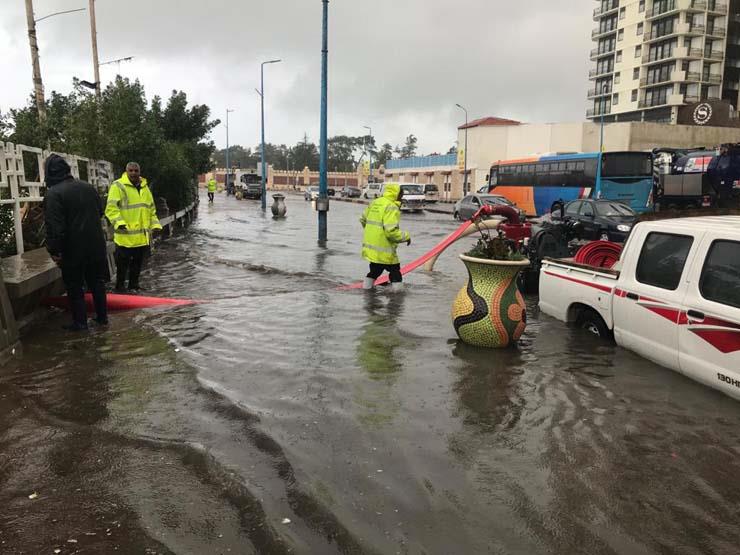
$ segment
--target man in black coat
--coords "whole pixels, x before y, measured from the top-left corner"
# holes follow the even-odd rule
[[[45,162],[45,180],[48,188],[44,203],[47,250],[61,269],[73,316],[73,325],[64,327],[71,330],[79,331],[88,329],[86,305],[83,289],[83,283],[92,294],[98,325],[108,324],[105,283],[110,279],[106,249],[106,243],[101,222],[103,207],[97,191],[89,184],[72,178],[70,167],[62,157],[52,154]]]

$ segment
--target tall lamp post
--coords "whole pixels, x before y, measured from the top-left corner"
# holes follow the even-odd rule
[[[229,180],[231,169],[229,158],[230,151],[229,140],[229,114],[235,111],[232,109],[227,109],[226,112],[226,165],[225,186],[227,198],[229,193]]]
[[[328,177],[327,173],[328,159],[327,118],[328,94],[328,8],[329,0],[322,0],[322,44],[321,67],[321,101],[320,124],[320,169],[319,196],[317,201],[318,217],[318,239],[320,244],[325,244],[327,240],[327,228],[329,203],[328,196]]]
[[[606,102],[603,95],[610,91],[607,90],[609,87],[608,83],[603,83],[601,86],[602,99],[600,101],[600,138],[598,159],[596,181],[596,190],[600,191],[601,178],[602,174],[602,159],[604,148],[604,115]]]
[[[263,212],[266,211],[266,182],[267,178],[266,171],[265,144],[265,126],[264,103],[264,66],[268,64],[273,64],[281,62],[283,60],[278,59],[262,62],[261,67],[261,86],[258,92],[261,99],[261,183],[262,187],[261,202],[261,207]]]
[[[373,176],[373,160],[372,151],[370,151],[369,156],[370,170],[369,177],[369,181],[372,180]],[[369,126],[362,126],[369,131],[369,135],[372,143],[373,136],[372,133],[372,128]],[[372,144],[371,147],[372,149]]]
[[[467,170],[468,130],[468,110],[458,103],[456,106],[465,112],[465,122],[464,145],[464,173],[463,196],[465,196],[468,194],[468,174]]]

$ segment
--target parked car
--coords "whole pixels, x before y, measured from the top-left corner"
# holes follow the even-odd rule
[[[429,183],[431,184],[424,184],[425,202],[430,204],[437,203],[440,197],[439,192],[437,185]]]
[[[344,186],[340,192],[340,196],[344,198],[360,198],[361,194],[361,189],[355,186]]]
[[[591,240],[604,240],[616,242],[624,242],[629,234],[637,219],[638,215],[631,207],[618,201],[585,199],[568,202],[564,208],[564,219],[580,223],[579,224],[581,238]],[[558,214],[553,214],[557,218]]]
[[[526,213],[518,208],[516,205],[503,196],[497,195],[475,193],[477,194],[471,194],[458,201],[454,206],[453,213],[454,218],[461,221],[467,221],[484,205],[503,205],[515,207],[520,213],[522,220],[526,218]]]
[[[382,184],[378,183],[369,183],[362,192],[362,197],[366,199],[371,200],[377,198],[381,195]]]
[[[319,187],[317,186],[310,186],[305,189],[304,195],[304,199],[307,201],[311,201],[317,199],[319,195]]]
[[[401,183],[400,186],[404,193],[401,203],[401,211],[421,211],[424,209],[425,199],[424,191],[422,185],[410,183]],[[384,183],[383,185],[381,195],[385,190],[385,188],[391,183]]]
[[[740,216],[722,216],[644,221],[636,224],[616,266],[611,270],[585,267],[566,260],[546,259],[542,265],[539,290],[541,311],[560,320],[575,324],[601,337],[614,337],[617,344],[659,364],[740,400]]]
[[[334,197],[336,194],[335,188],[329,187],[327,189],[327,195],[330,197]]]

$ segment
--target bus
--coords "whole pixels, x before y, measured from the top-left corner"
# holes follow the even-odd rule
[[[613,200],[625,203],[639,213],[649,211],[652,206],[653,177],[652,156],[651,152],[607,152],[603,153],[584,153],[553,155],[498,162],[491,167],[489,178],[489,192],[506,197],[530,216],[540,216],[549,212],[554,202],[559,201],[567,202],[581,198],[593,198]]]

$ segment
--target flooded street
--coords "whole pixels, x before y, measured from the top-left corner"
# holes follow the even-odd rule
[[[214,208],[202,201],[199,218],[190,229],[157,246],[142,280],[150,295],[207,300],[200,305],[113,315],[111,329],[78,336],[58,330],[66,316],[58,314],[35,326],[23,341],[23,352],[0,372],[0,553],[219,553],[602,554],[735,554],[740,543],[740,404],[717,392],[538,313],[536,297],[527,298],[529,325],[518,350],[486,351],[458,344],[450,318],[451,303],[467,276],[457,256],[475,240],[464,240],[441,257],[433,275],[418,271],[408,276],[406,293],[338,291],[337,286],[359,280],[367,270],[360,256],[360,204],[331,203],[328,249],[316,247],[316,214],[302,197],[288,196],[288,219],[278,222],[262,215],[258,203],[217,196]],[[414,243],[398,248],[404,263],[424,254],[457,226],[450,216],[429,213],[402,217]]]

